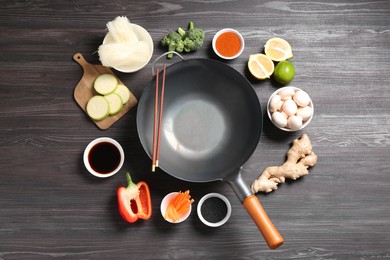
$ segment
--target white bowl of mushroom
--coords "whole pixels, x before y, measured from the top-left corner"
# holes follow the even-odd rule
[[[281,88],[274,92],[270,97],[267,104],[267,112],[270,119],[273,124],[280,129],[285,131],[292,132],[300,130],[307,126],[313,118],[314,110],[313,103],[308,93],[299,88],[290,86]]]

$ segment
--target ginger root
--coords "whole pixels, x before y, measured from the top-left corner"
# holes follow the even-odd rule
[[[267,193],[277,189],[277,185],[280,183],[284,183],[286,178],[295,180],[300,177],[309,174],[308,167],[314,166],[317,162],[317,156],[312,150],[312,146],[309,138],[307,134],[303,134],[300,139],[293,140],[293,145],[289,150],[287,154],[287,161],[283,165],[279,166],[275,166],[267,167],[257,179],[252,184],[251,188],[254,193],[260,192],[265,192]]]

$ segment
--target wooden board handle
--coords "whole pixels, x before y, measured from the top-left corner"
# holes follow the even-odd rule
[[[271,249],[275,249],[282,245],[285,241],[273,224],[266,213],[257,197],[254,195],[252,195],[243,200],[243,205],[251,217],[262,234],[266,242]]]
[[[73,59],[85,69],[87,65],[88,65],[90,64],[86,61],[81,53],[77,53],[73,55]]]

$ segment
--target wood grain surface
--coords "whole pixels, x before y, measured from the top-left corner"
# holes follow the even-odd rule
[[[390,1],[314,0],[291,1],[231,0],[103,1],[99,0],[73,1],[24,0],[8,1],[0,0],[0,246],[0,259],[386,259],[390,258],[390,56]],[[258,81],[251,77],[246,66],[250,54],[262,52],[264,43],[271,37],[282,37],[290,42],[294,52],[295,79],[290,85],[302,88],[310,94],[315,106],[315,115],[309,126],[302,132],[288,133],[277,130],[264,114],[264,128],[257,149],[243,168],[243,178],[249,185],[266,166],[282,164],[291,141],[305,132],[311,139],[319,160],[308,176],[280,185],[278,190],[266,195],[257,194],[269,216],[287,242],[277,250],[269,250],[257,229],[227,183],[188,183],[176,180],[160,170],[152,175],[150,171],[151,161],[142,149],[136,129],[136,107],[130,111],[106,131],[100,131],[74,101],[72,92],[83,74],[79,65],[72,60],[72,55],[80,51],[90,63],[99,64],[96,51],[106,33],[106,23],[119,15],[124,15],[150,32],[155,48],[152,61],[165,51],[158,43],[165,34],[192,21],[206,32],[205,44],[200,50],[184,57],[218,59],[211,49],[212,36],[220,29],[230,27],[240,31],[245,39],[246,47],[241,57],[227,63],[245,76],[253,84],[264,112],[268,97],[280,86],[272,80]],[[187,221],[176,225],[165,222],[159,211],[160,202],[168,192],[189,189],[197,201],[208,192],[221,192],[232,202],[231,219],[221,228],[208,228],[200,222],[194,209]],[[107,135],[121,142],[127,156],[121,173],[107,179],[99,179],[88,174],[82,163],[82,152],[91,139]],[[115,189],[125,184],[124,171],[131,171],[134,181],[148,181],[152,193],[153,213],[151,220],[128,224],[118,214]],[[152,79],[150,62],[143,70],[130,74],[115,72],[139,100],[145,85]]]

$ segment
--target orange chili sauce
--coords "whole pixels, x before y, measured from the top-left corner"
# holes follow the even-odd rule
[[[241,42],[239,36],[232,32],[224,32],[217,38],[216,43],[215,45],[218,52],[219,53],[223,56],[227,57],[231,57],[237,54],[239,51],[241,47]]]

